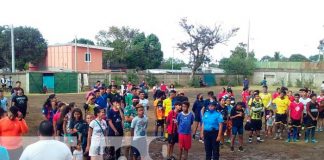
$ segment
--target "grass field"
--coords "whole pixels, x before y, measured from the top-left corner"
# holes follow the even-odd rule
[[[323,159],[324,155],[324,132],[316,133],[316,136],[320,143],[314,144],[306,144],[302,142],[286,144],[283,140],[277,141],[271,139],[273,138],[265,138],[265,142],[259,144],[255,142],[251,144],[247,144],[247,131],[244,134],[244,146],[245,152],[243,153],[237,152],[231,153],[227,143],[221,150],[221,159],[253,159],[257,160],[262,159],[309,159],[313,160],[318,159]],[[49,95],[28,95],[30,107],[28,109],[29,114],[27,116],[26,120],[28,125],[30,129],[28,136],[33,136],[37,135],[37,127],[42,119],[41,111],[42,105],[48,96]],[[206,95],[208,91],[213,91],[217,94],[220,90],[220,87],[212,87],[208,88],[186,88],[182,89],[189,98],[192,105],[198,93],[202,93]],[[58,94],[57,96],[60,101],[69,102],[76,102],[78,107],[82,108],[84,101],[84,94]],[[189,159],[195,160],[200,159],[204,159],[205,154],[204,150],[204,146],[196,140],[193,143],[192,148],[189,153]],[[163,159],[162,156],[163,146],[167,143],[161,142],[155,142],[150,145],[150,153],[153,159]],[[149,112],[149,122],[148,135],[153,137],[154,125],[154,120],[152,108]],[[237,100],[241,100],[241,87],[234,87],[233,89]],[[273,92],[276,87],[270,87],[270,91]],[[252,89],[261,89],[261,87],[255,86],[257,87],[252,87]],[[152,105],[152,97],[151,94],[149,100]],[[292,88],[293,91],[298,91],[298,88]],[[175,150],[177,155],[178,149],[176,145]]]

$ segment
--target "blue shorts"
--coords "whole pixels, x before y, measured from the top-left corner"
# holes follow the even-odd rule
[[[232,135],[234,135],[234,136],[238,134],[239,135],[243,135],[243,125],[241,126],[237,127],[239,126],[232,126]]]

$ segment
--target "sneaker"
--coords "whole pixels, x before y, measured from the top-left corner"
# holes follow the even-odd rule
[[[225,142],[227,143],[231,143],[231,140],[229,139]]]
[[[282,140],[284,138],[281,136],[279,136],[279,139]]]
[[[244,152],[243,147],[241,145],[238,150],[238,151],[243,152]]]
[[[290,139],[287,139],[286,142],[287,143],[291,142]]]
[[[177,159],[173,156],[171,156],[171,160],[175,160]]]
[[[309,142],[307,138],[305,141],[305,143],[308,143]]]
[[[195,140],[196,136],[194,135],[192,135],[192,139]]]
[[[264,140],[260,138],[261,139],[257,139],[257,142],[264,142]]]
[[[234,152],[234,147],[230,147],[230,151],[233,152]]]
[[[199,141],[200,143],[204,143],[204,139],[203,141],[200,137]]]
[[[313,143],[318,143],[318,141],[314,139],[310,141]]]
[[[272,139],[277,140],[280,138],[277,136],[276,136]]]
[[[251,143],[252,143],[252,138],[249,138],[248,142]]]

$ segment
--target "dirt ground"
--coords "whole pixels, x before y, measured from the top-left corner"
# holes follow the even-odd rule
[[[251,144],[247,144],[247,132],[244,133],[244,146],[245,152],[242,153],[238,152],[236,147],[234,153],[230,152],[229,144],[226,144],[220,151],[221,159],[226,159],[230,160],[239,159],[253,159],[257,160],[262,159],[278,159],[282,160],[299,159],[313,159],[311,160],[319,159],[323,159],[324,155],[324,132],[316,132],[316,136],[319,142],[320,143],[314,144],[306,144],[302,141],[300,142],[287,144],[282,140],[278,140],[276,141],[271,138],[265,138],[265,142],[259,144],[255,142]],[[28,113],[26,120],[30,130],[27,136],[33,136],[37,135],[37,127],[42,119],[41,110],[42,105],[48,95],[28,95],[29,99],[29,104]],[[198,93],[202,93],[206,95],[208,91],[213,91],[216,93],[220,92],[220,87],[211,87],[213,88],[182,89],[189,98],[192,105]],[[162,155],[166,148],[166,143],[162,142],[154,142],[150,144],[149,150],[150,154],[153,159],[163,159]],[[196,160],[205,158],[204,145],[195,140],[189,153],[189,159]],[[69,102],[76,102],[78,107],[82,108],[84,101],[84,94],[59,94],[57,96],[60,101]],[[154,120],[152,107],[149,111],[149,122],[148,135],[153,137],[154,127]],[[241,92],[238,87],[233,90],[237,100],[241,100],[240,96]],[[175,148],[176,158],[178,153],[178,148],[177,145]],[[152,105],[152,97],[151,94],[149,100]],[[260,88],[254,88],[257,89],[262,89]]]

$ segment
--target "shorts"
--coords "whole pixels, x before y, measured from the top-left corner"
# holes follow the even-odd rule
[[[265,123],[267,121],[266,118],[266,116],[270,114],[270,110],[269,109],[265,109],[265,113],[264,111],[265,115],[264,117],[265,119]]]
[[[232,126],[232,135],[234,136],[238,134],[239,135],[243,135],[243,125],[239,126]]]
[[[142,137],[144,138],[139,138],[135,140],[132,141],[132,145],[131,150],[133,156],[135,156],[135,159],[138,159],[138,157],[145,157],[147,154],[147,147],[148,149],[147,144],[146,137]]]
[[[164,126],[165,120],[163,119],[159,120],[156,120],[156,126]]]
[[[251,131],[260,131],[262,128],[262,120],[253,120],[252,118],[251,123]]]
[[[227,124],[225,123],[223,123],[223,128],[222,129],[223,135],[225,133],[227,128]]]
[[[174,144],[179,142],[179,137],[178,133],[174,133],[172,134],[168,134],[168,143],[170,144]]]
[[[305,127],[310,128],[318,126],[317,125],[317,121],[316,120],[314,121],[309,117],[307,116],[305,119],[304,123]]]
[[[199,115],[195,115],[194,117],[194,121],[197,122],[201,122],[201,117]]]
[[[182,149],[189,150],[191,147],[192,139],[191,134],[179,134],[179,148]]]
[[[301,127],[301,123],[300,120],[293,120],[292,118],[290,125],[292,127]]]
[[[103,138],[99,139],[91,139],[91,142],[89,152],[89,156],[94,157],[92,156],[96,156],[103,155],[104,154],[104,150],[106,145],[105,143],[105,139]]]
[[[319,118],[324,118],[324,111],[320,112],[319,113]]]
[[[275,122],[278,123],[287,124],[287,114],[276,114],[275,117]]]

